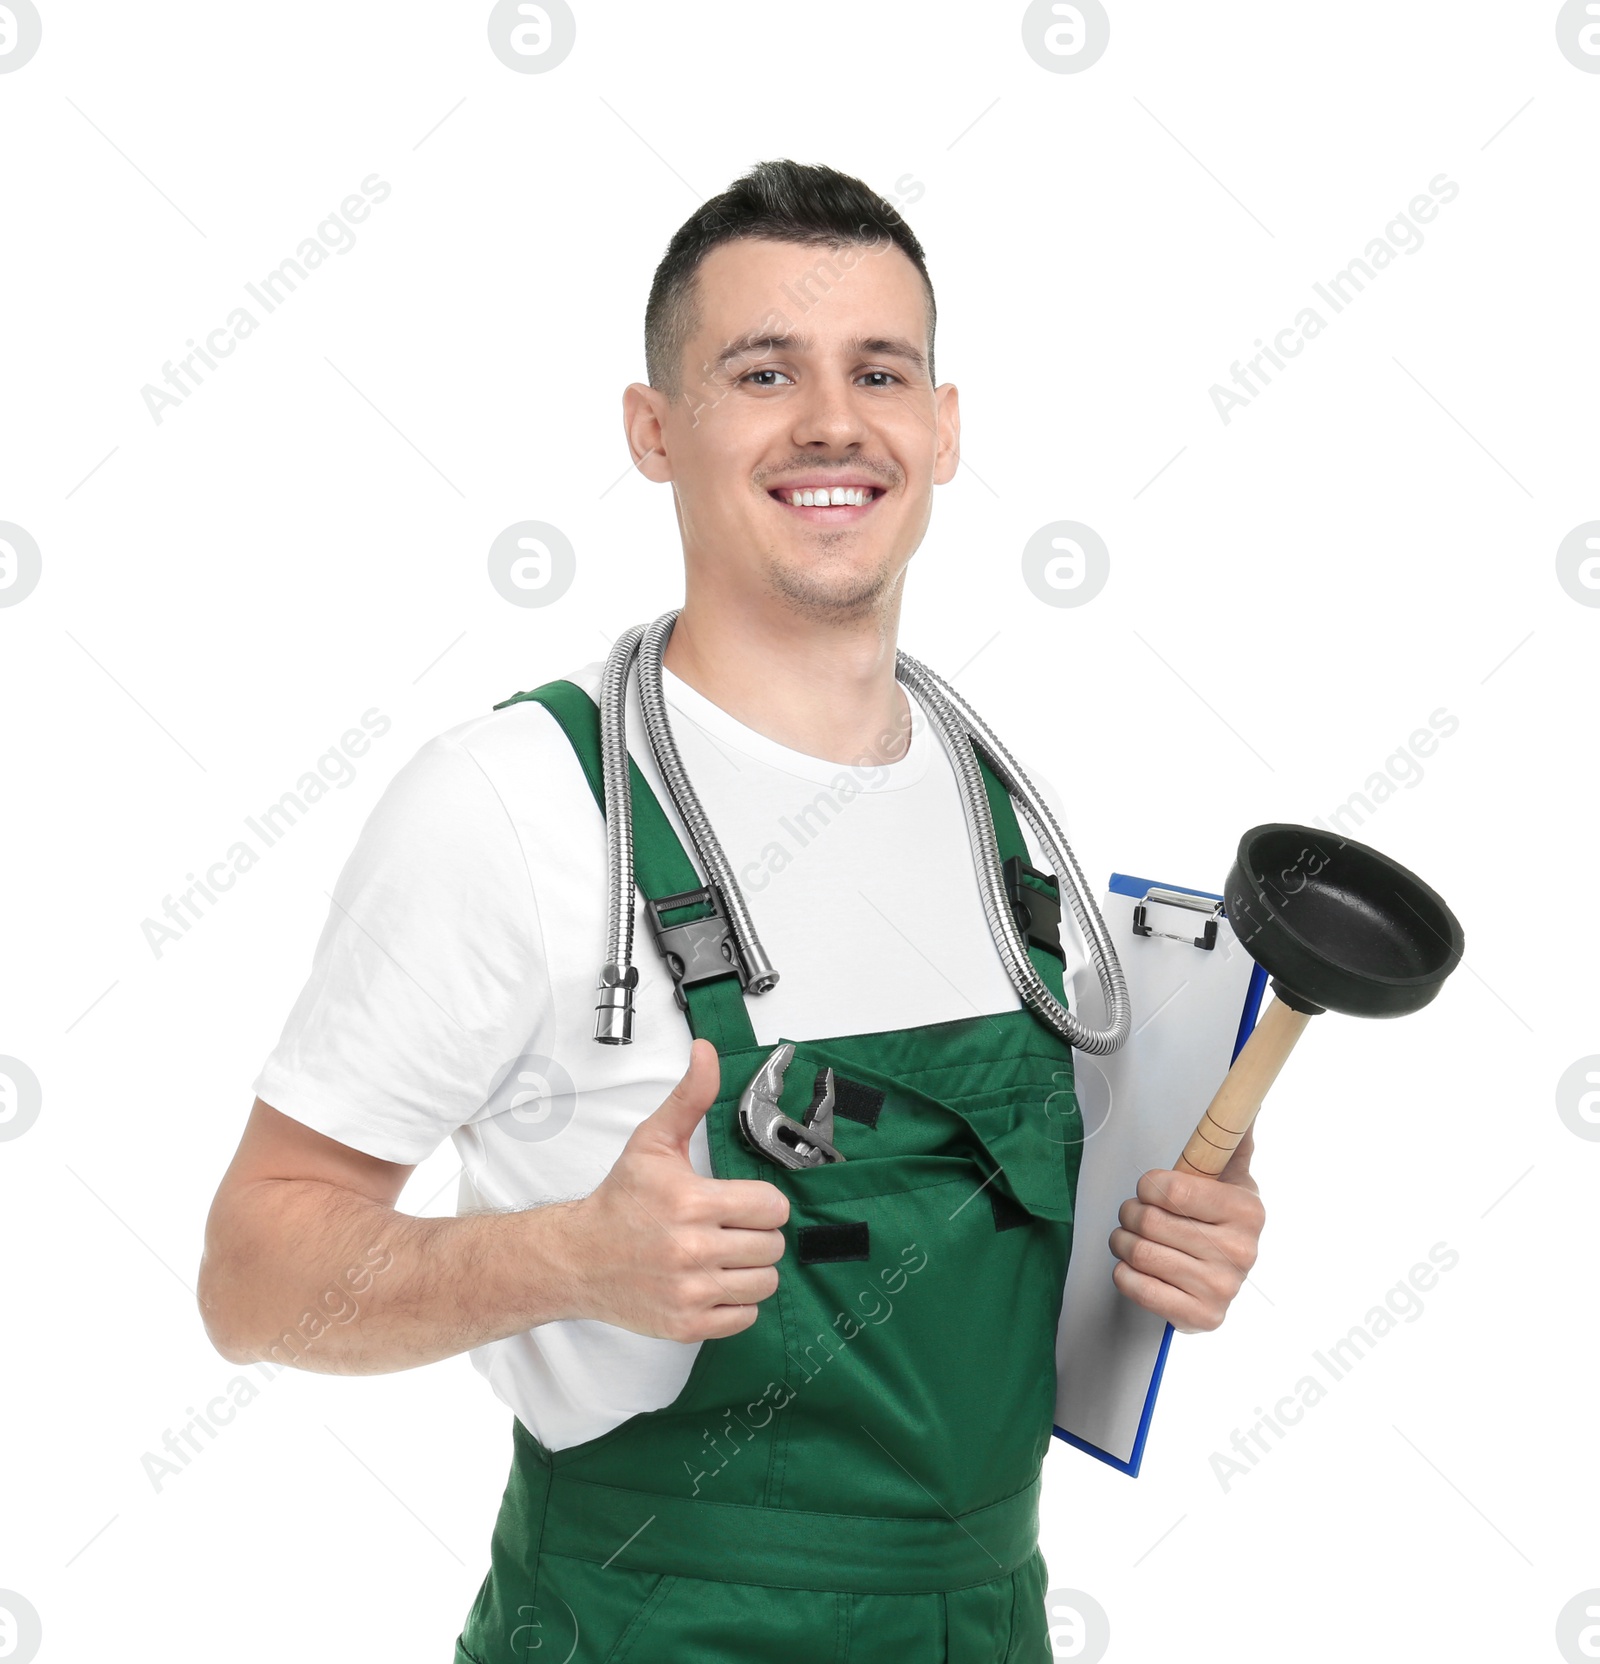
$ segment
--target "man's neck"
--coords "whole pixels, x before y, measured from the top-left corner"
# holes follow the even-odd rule
[[[894,674],[899,596],[888,608],[849,622],[811,618],[774,607],[733,610],[691,596],[676,623],[662,662],[675,676],[740,722],[780,744],[810,756],[853,766],[893,761],[904,754],[909,742],[909,704]]]

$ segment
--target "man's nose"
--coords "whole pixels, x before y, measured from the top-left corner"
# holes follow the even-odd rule
[[[867,428],[854,387],[845,376],[812,377],[806,384],[797,408],[792,436],[798,446],[813,447],[821,445],[840,450],[865,439]]]

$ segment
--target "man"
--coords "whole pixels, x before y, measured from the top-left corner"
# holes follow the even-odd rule
[[[224,1355],[355,1374],[411,1367],[466,1350],[514,1413],[514,1461],[485,1582],[456,1650],[457,1664],[552,1659],[1048,1659],[1036,1501],[1053,1408],[1053,1354],[1081,1137],[1068,1046],[1017,1000],[984,918],[954,776],[924,713],[893,674],[904,575],[960,454],[957,390],[933,378],[934,301],[920,245],[892,207],[833,169],[764,163],[685,222],[658,268],[645,319],[649,381],[624,392],[626,438],[639,471],[671,486],[685,558],[685,603],[669,638],[663,680],[678,748],[781,978],[756,998],[731,974],[675,988],[642,909],[633,1043],[594,1044],[595,975],[606,933],[606,845],[595,785],[597,664],[434,739],[394,779],[347,864],[305,989],[256,1085],[257,1103],[211,1213],[199,1295],[209,1334]],[[1186,1331],[1216,1328],[1254,1259],[1263,1217],[1244,1142],[1221,1179],[1147,1173],[1111,1237],[1118,1289]],[[796,1170],[769,1161],[738,1133],[738,1097],[780,1040],[796,1041],[790,1113],[833,1080],[837,1162]],[[631,696],[637,889],[654,900],[700,883],[643,733]],[[449,1136],[465,1167],[458,1217],[414,1219],[393,1208],[411,1169]],[[1033,943],[1029,956],[1063,1001],[1087,960],[1068,916],[1060,944]],[[993,817],[1002,854],[1026,847],[1002,794]]]

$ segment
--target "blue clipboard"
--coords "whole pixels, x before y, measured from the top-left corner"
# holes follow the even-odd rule
[[[1253,1030],[1269,978],[1236,941],[1217,893],[1113,873],[1102,908],[1129,986],[1134,1028],[1122,1052],[1102,1060],[1075,1053],[1074,1062],[1086,1132],[1073,1244],[1059,1333],[1056,1437],[1134,1478],[1138,1475],[1174,1329],[1116,1293],[1109,1276],[1114,1260],[1106,1243],[1118,1209],[1145,1170],[1172,1166],[1224,1075]],[[1104,1021],[1098,988],[1084,1000],[1084,1021]]]

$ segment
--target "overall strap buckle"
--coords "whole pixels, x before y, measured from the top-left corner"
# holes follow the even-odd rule
[[[1002,865],[1006,891],[1017,927],[1027,942],[1045,949],[1065,961],[1060,932],[1061,909],[1057,882],[1054,876],[1032,866],[1016,855],[1006,859]],[[1038,884],[1051,886],[1055,893],[1051,894],[1024,879],[1037,880]]]
[[[742,989],[749,983],[722,899],[713,885],[646,900],[652,933],[673,980],[675,1000],[681,1011],[688,1012],[685,988],[731,974],[738,976]],[[662,915],[690,906],[703,906],[708,910],[690,919],[668,925]]]

